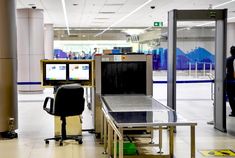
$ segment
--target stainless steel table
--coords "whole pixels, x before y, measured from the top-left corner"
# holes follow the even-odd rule
[[[107,95],[101,97],[102,103],[102,111],[104,115],[104,132],[109,131],[107,137],[105,132],[104,135],[104,139],[105,147],[107,141],[108,152],[111,156],[112,146],[112,141],[114,141],[114,158],[116,158],[117,153],[116,149],[117,145],[117,136],[119,139],[119,158],[123,158],[123,131],[137,128],[137,129],[158,127],[159,133],[164,127],[168,127],[169,131],[169,155],[156,155],[156,157],[165,157],[174,158],[174,128],[177,126],[189,126],[191,134],[191,158],[195,158],[195,126],[198,124],[195,122],[191,122],[186,120],[175,112],[175,111],[164,105],[160,103],[151,97],[142,95]],[[152,156],[140,156],[136,155],[133,157],[154,157]],[[162,138],[159,138],[160,144],[160,150]],[[106,128],[106,122],[108,126],[108,130]]]

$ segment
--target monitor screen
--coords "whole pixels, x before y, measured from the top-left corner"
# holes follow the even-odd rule
[[[78,63],[80,64],[69,64],[69,80],[87,80],[91,79],[89,78],[90,72],[89,74],[90,69],[89,64],[85,63],[80,63],[82,64]]]
[[[57,64],[49,63],[51,64],[46,64],[46,80],[66,80],[66,64]]]

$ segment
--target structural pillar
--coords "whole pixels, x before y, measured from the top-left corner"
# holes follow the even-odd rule
[[[19,92],[23,92],[35,93],[42,92],[42,88],[40,84],[37,84],[41,81],[40,60],[45,58],[44,57],[44,33],[43,14],[43,10],[39,9],[34,9],[28,8],[26,9],[17,9],[17,33],[18,39],[17,37],[18,43],[17,47],[18,55],[18,82],[22,83],[22,84],[18,86]]]
[[[0,95],[0,132],[5,132],[9,130],[9,122],[10,118],[14,118],[14,128],[17,129],[18,115],[17,117],[18,112],[17,105],[17,63],[16,53],[17,53],[16,27],[15,6],[15,0],[1,0],[0,3]]]
[[[54,35],[53,24],[45,24],[44,27],[44,47],[45,59],[53,59],[54,43]]]

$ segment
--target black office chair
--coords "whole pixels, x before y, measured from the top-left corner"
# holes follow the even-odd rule
[[[81,115],[84,110],[84,102],[85,100],[83,94],[84,96],[84,89],[78,84],[71,84],[67,85],[63,85],[58,88],[55,94],[55,99],[51,98],[52,97],[47,97],[44,102],[43,109],[50,114],[56,116],[60,116],[61,122],[62,120],[61,132],[61,136],[50,138],[44,139],[45,143],[49,145],[49,140],[54,140],[59,141],[60,139],[60,146],[62,146],[64,140],[71,139],[75,140],[79,142],[79,144],[82,144],[82,139],[81,135],[77,136],[67,136],[66,131],[66,117],[70,116]],[[47,108],[47,103],[50,99],[50,108]]]

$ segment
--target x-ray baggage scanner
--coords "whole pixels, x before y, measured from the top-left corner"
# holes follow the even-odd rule
[[[143,95],[152,96],[152,55],[147,54],[141,54],[133,53],[131,54],[105,55],[96,54],[95,58],[95,116],[95,132],[100,135],[101,131],[101,121],[102,123],[101,116],[101,95],[105,95],[109,94],[113,95],[117,94],[126,95],[136,94]]]

